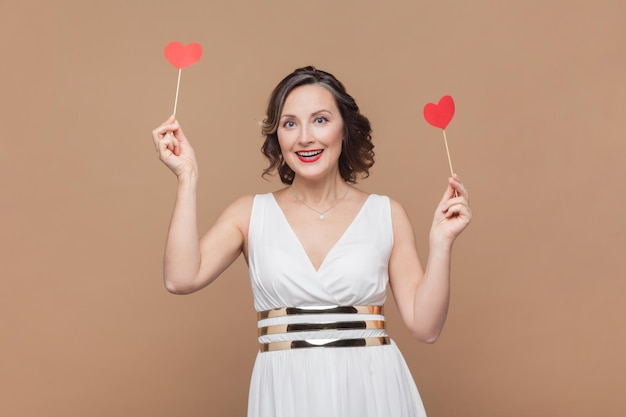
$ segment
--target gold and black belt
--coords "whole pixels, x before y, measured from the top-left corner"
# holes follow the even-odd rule
[[[258,332],[261,343],[260,352],[266,352],[290,349],[325,347],[360,347],[388,345],[390,341],[386,333],[382,306],[338,306],[334,307],[287,307],[258,312],[259,326]],[[370,337],[353,337],[355,331],[360,332],[364,331]],[[330,331],[334,337],[324,338]],[[359,315],[367,315],[363,319],[359,320]],[[333,315],[333,320],[327,320],[329,315]],[[290,340],[275,340],[285,337]],[[297,334],[305,334],[301,339]],[[284,320],[289,322],[275,323]]]

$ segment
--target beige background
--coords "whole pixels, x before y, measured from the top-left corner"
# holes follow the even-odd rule
[[[249,376],[257,348],[254,314],[245,263],[241,259],[211,287],[185,298],[168,294],[161,283],[160,260],[176,180],[155,157],[149,132],[172,112],[177,71],[164,60],[162,50],[168,41],[201,42],[206,52],[200,63],[183,71],[178,115],[199,154],[202,175],[200,208],[202,229],[206,229],[225,205],[241,194],[274,190],[278,183],[262,181],[259,128],[269,91],[286,73],[308,63],[333,72],[346,84],[374,125],[377,161],[371,178],[361,183],[363,190],[394,196],[406,206],[415,225],[423,260],[427,255],[427,233],[433,209],[445,187],[447,164],[440,131],[427,125],[420,114],[424,104],[448,93],[456,98],[457,114],[447,130],[454,165],[471,190],[475,221],[455,246],[452,306],[442,338],[431,347],[412,340],[400,322],[391,299],[388,305],[390,327],[410,366],[430,416],[625,416],[626,327],[624,323],[625,176],[626,4],[622,1],[295,1],[233,2],[169,1],[2,1],[1,169],[0,415],[9,417],[54,416],[240,416],[245,414]]]

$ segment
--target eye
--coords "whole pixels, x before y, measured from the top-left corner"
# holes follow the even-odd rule
[[[327,117],[319,116],[315,118],[315,123],[318,124],[322,124],[328,121]]]
[[[283,127],[287,128],[291,128],[295,126],[295,122],[292,120],[288,120],[283,123]]]

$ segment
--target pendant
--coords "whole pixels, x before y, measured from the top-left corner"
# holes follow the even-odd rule
[[[325,219],[325,215],[324,214],[320,214],[320,220],[324,220]]]

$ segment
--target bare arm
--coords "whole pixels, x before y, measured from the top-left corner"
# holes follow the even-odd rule
[[[195,154],[178,123],[171,118],[153,131],[153,138],[160,158],[166,166],[172,170],[178,179],[176,198],[166,240],[163,269],[165,286],[171,293],[186,294],[199,290],[214,281],[242,252],[252,201],[252,197],[245,197],[238,200],[225,210],[215,223],[203,237],[199,238],[197,226],[197,194],[198,172]]]
[[[428,343],[436,342],[445,322],[449,305],[451,249],[454,241],[471,220],[471,212],[469,207],[467,190],[455,175],[450,181],[445,193],[436,210],[429,237],[430,249],[426,270],[423,270],[418,256],[413,229],[404,208],[398,202],[392,202],[392,214],[394,237],[394,246],[389,265],[390,285],[400,313],[407,327],[418,340]],[[459,196],[454,196],[455,190]]]

